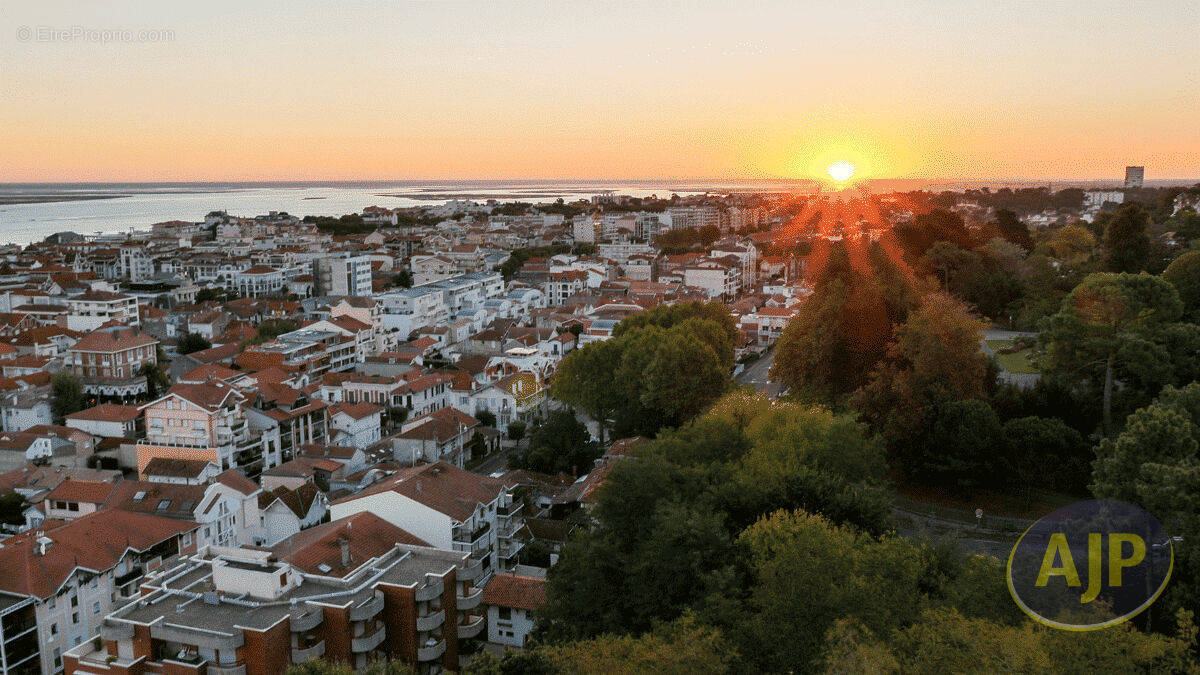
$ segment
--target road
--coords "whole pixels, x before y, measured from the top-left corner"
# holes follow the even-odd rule
[[[767,394],[773,398],[777,398],[783,389],[782,385],[769,381],[769,374],[775,353],[775,347],[773,346],[760,358],[751,364],[740,374],[735,379],[740,384],[752,386],[756,389]]]

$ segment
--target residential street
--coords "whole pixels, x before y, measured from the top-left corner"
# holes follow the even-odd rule
[[[753,386],[754,388],[767,394],[773,398],[777,398],[783,390],[783,386],[768,380],[770,370],[775,353],[774,345],[760,358],[751,364],[734,379],[740,384]]]

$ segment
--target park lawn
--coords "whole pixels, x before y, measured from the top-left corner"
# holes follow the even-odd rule
[[[999,353],[1003,349],[1011,348],[1012,344],[1011,340],[987,340],[986,344],[996,353],[996,357],[1001,366],[1008,372],[1016,374],[1035,374],[1040,372],[1029,358],[1032,349],[1026,349],[1012,353]]]

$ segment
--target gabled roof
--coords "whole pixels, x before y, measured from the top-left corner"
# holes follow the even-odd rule
[[[472,515],[479,504],[493,502],[506,488],[506,484],[499,480],[479,475],[440,461],[435,463],[408,467],[359,493],[340,499],[335,503],[347,503],[363,497],[390,492],[402,495],[459,521],[465,521]]]
[[[430,546],[427,542],[369,512],[361,512],[342,519],[307,529],[279,543],[271,549],[279,557],[306,573],[341,577],[357,568],[365,561],[379,556],[393,549],[397,543],[421,546]],[[352,565],[348,568],[342,565],[341,544],[344,539],[347,543]],[[330,571],[322,570],[324,564]]]
[[[118,422],[122,423],[134,420],[140,415],[139,407],[113,404],[100,404],[90,408],[66,415],[64,419],[69,420],[109,422]]]
[[[141,406],[144,409],[170,397],[178,397],[206,410],[213,412],[222,406],[229,397],[244,398],[236,389],[221,381],[211,380],[201,384],[180,383],[171,387],[165,396]]]
[[[198,529],[197,523],[117,510],[105,510],[79,518],[43,533],[51,541],[44,555],[38,555],[36,549],[39,531],[32,530],[6,539],[0,549],[0,591],[45,599],[55,594],[76,568],[98,572],[107,571],[115,566],[127,550],[145,551],[180,534]]]
[[[46,496],[46,500],[98,504],[104,504],[116,488],[116,483],[102,481],[66,480],[55,488]]]
[[[96,330],[83,337],[71,347],[72,351],[102,352],[108,353],[121,351],[149,345],[157,344],[158,340],[133,328],[121,326],[115,326]]]
[[[250,495],[260,490],[260,487],[242,473],[234,469],[229,469],[215,476],[214,480],[245,495]]]
[[[546,580],[542,578],[509,573],[495,575],[484,588],[483,603],[489,605],[500,607],[517,608],[531,611],[540,609],[546,603]]]

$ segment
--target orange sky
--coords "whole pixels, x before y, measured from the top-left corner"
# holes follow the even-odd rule
[[[719,3],[498,3],[432,2],[359,3],[353,11],[331,11],[314,2],[237,3],[125,3],[116,9],[88,9],[85,2],[8,2],[0,13],[0,181],[230,180],[506,178],[812,177],[836,159],[854,162],[861,177],[1094,179],[1120,177],[1126,164],[1146,164],[1148,178],[1200,178],[1200,10],[1194,1],[1166,2],[1145,9],[1104,2],[915,2],[821,8],[759,2],[749,9]],[[88,38],[42,39],[39,28],[129,29],[133,39],[100,44]],[[138,38],[142,29],[170,31],[162,42]]]

